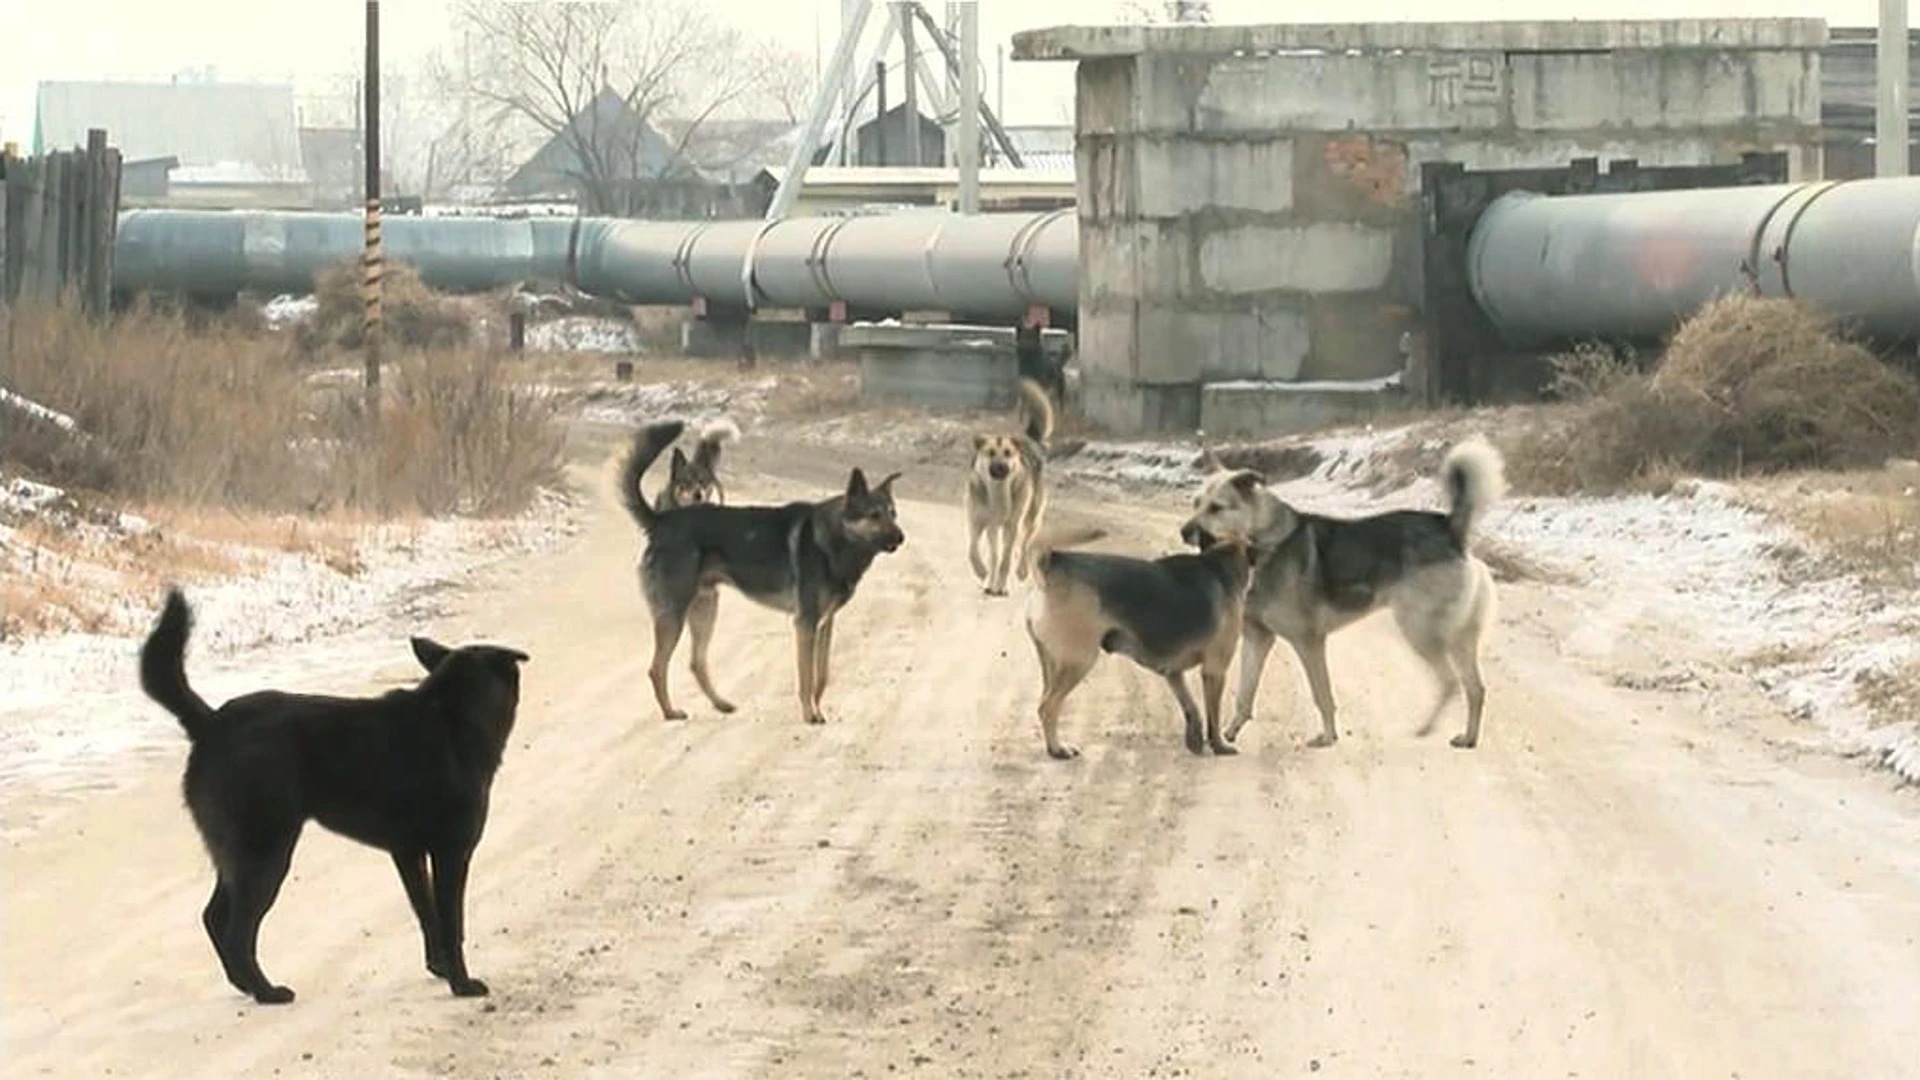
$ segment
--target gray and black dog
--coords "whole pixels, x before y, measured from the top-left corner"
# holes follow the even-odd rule
[[[1038,712],[1047,751],[1055,760],[1076,757],[1080,751],[1058,738],[1058,717],[1065,699],[1089,673],[1104,652],[1124,655],[1164,678],[1183,713],[1187,748],[1197,755],[1209,748],[1224,756],[1237,752],[1221,735],[1220,708],[1225,681],[1241,632],[1243,599],[1252,577],[1249,549],[1243,540],[1222,540],[1198,554],[1176,554],[1152,560],[1104,553],[1059,550],[1099,538],[1102,530],[1087,528],[1076,532],[1043,534],[1032,546],[1032,573],[1037,583],[1025,617],[1042,671],[1043,687]],[[1197,665],[1201,668],[1206,724],[1186,685],[1186,672]]]
[[[725,489],[718,476],[718,466],[723,445],[740,437],[739,427],[729,418],[722,417],[709,423],[701,430],[693,455],[689,456],[676,446],[670,458],[668,483],[661,488],[654,499],[655,509],[663,511],[700,503],[725,504]]]
[[[666,510],[650,506],[640,486],[646,469],[685,429],[680,420],[649,424],[637,431],[622,471],[621,492],[625,506],[648,538],[639,568],[642,590],[654,618],[654,652],[649,674],[659,708],[667,720],[685,719],[686,713],[674,706],[668,688],[668,663],[684,629],[692,633],[691,667],[699,686],[717,710],[728,714],[736,708],[713,688],[707,658],[717,616],[718,586],[728,583],[756,602],[794,617],[799,700],[805,722],[825,723],[820,704],[829,678],[829,660],[835,619],[878,555],[898,550],[906,540],[897,520],[891,488],[899,472],[871,486],[861,468],[852,469],[844,493],[823,500],[772,506],[725,506],[702,503]]]
[[[192,742],[183,783],[186,804],[216,868],[217,880],[201,919],[230,983],[262,1004],[291,1003],[295,991],[267,979],[255,952],[260,924],[277,897],[306,822],[390,853],[423,934],[426,968],[460,996],[485,996],[489,987],[468,973],[464,950],[465,893],[470,861],[487,823],[491,787],[516,718],[524,651],[478,644],[453,650],[421,636],[411,640],[414,655],[429,673],[420,684],[375,698],[343,698],[265,691],[242,695],[214,709],[190,686],[183,666],[193,615],[182,594],[173,589],[140,655],[140,681],[147,695],[175,716]]]
[[[1442,690],[1418,734],[1430,734],[1443,710],[1465,686],[1468,716],[1465,730],[1451,741],[1458,749],[1477,745],[1486,693],[1479,658],[1482,642],[1495,617],[1495,588],[1489,568],[1469,552],[1473,524],[1504,491],[1503,461],[1495,448],[1478,435],[1452,447],[1440,471],[1449,503],[1447,511],[1398,510],[1350,519],[1301,512],[1275,495],[1257,471],[1224,468],[1209,450],[1204,460],[1211,472],[1195,499],[1195,513],[1180,533],[1187,542],[1204,547],[1221,535],[1245,536],[1257,548],[1259,567],[1247,598],[1235,716],[1225,735],[1231,741],[1250,718],[1262,670],[1276,638],[1284,638],[1300,657],[1324,726],[1309,746],[1330,747],[1338,738],[1326,653],[1327,636],[1383,607],[1391,607],[1403,636],[1439,679]]]

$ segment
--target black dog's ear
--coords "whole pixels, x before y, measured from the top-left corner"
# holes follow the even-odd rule
[[[846,492],[847,497],[852,500],[864,498],[869,494],[869,488],[864,472],[858,467],[854,467],[851,471]]]
[[[495,647],[491,652],[491,656],[497,667],[506,668],[517,670],[517,666],[530,661],[530,655],[520,650],[503,647]]]
[[[892,484],[903,475],[897,471],[888,475],[876,486],[875,490],[884,493],[891,494],[890,489]]]
[[[680,447],[674,447],[670,463],[671,472],[675,475],[685,472],[689,464],[689,460]]]
[[[427,671],[432,672],[454,651],[424,636],[415,636],[410,639],[411,648],[416,658]]]
[[[1232,484],[1243,493],[1250,496],[1266,485],[1265,478],[1261,473],[1251,470],[1244,470],[1234,476]]]

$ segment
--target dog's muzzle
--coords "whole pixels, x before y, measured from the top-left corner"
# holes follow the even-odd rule
[[[990,463],[988,467],[988,475],[995,480],[1003,480],[1008,477],[1010,470],[1006,462],[997,460]]]
[[[1180,534],[1182,541],[1197,548],[1204,549],[1215,543],[1216,538],[1197,523],[1190,521],[1182,527]]]
[[[904,543],[904,533],[897,528],[888,531],[880,536],[878,542],[882,550],[889,553],[897,551]]]

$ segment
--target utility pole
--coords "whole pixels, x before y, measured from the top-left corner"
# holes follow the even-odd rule
[[[381,195],[379,23],[379,0],[366,0],[365,55],[363,127],[363,153],[365,164],[365,242],[362,289],[365,308],[363,335],[366,409],[370,430],[378,430],[381,400],[380,388],[384,330],[382,302],[383,261],[381,235]]]
[[[1878,29],[1876,39],[1876,77],[1877,81],[1875,175],[1879,177],[1903,177],[1909,173],[1909,40],[1907,0],[1880,0]]]
[[[958,127],[959,210],[963,214],[978,214],[980,209],[979,173],[980,167],[980,112],[978,3],[968,2],[959,6],[960,67],[960,113]]]

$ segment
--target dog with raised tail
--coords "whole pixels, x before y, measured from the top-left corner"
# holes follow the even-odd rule
[[[1451,448],[1441,468],[1448,505],[1445,511],[1397,510],[1353,519],[1306,513],[1280,499],[1256,470],[1225,468],[1209,450],[1202,461],[1210,471],[1194,501],[1194,513],[1180,533],[1186,542],[1205,548],[1219,535],[1246,536],[1259,552],[1259,566],[1246,602],[1235,716],[1225,735],[1231,742],[1250,718],[1264,664],[1276,639],[1285,639],[1302,662],[1323,727],[1308,745],[1325,748],[1337,742],[1336,708],[1327,667],[1326,638],[1381,608],[1391,608],[1402,635],[1440,681],[1440,694],[1417,733],[1427,736],[1464,685],[1468,715],[1465,730],[1450,741],[1455,748],[1477,746],[1486,696],[1479,651],[1495,619],[1496,597],[1491,571],[1470,551],[1473,528],[1504,492],[1504,466],[1498,450],[1476,435]]]
[[[820,704],[827,684],[835,618],[879,555],[897,551],[906,541],[897,519],[892,486],[899,472],[870,485],[862,469],[852,468],[843,492],[821,500],[773,506],[728,506],[700,503],[665,510],[649,504],[640,485],[646,469],[680,436],[685,424],[676,420],[647,424],[636,431],[620,477],[623,504],[647,538],[639,569],[642,590],[653,617],[654,649],[649,675],[662,718],[679,721],[688,715],[674,705],[668,686],[668,664],[683,632],[691,631],[691,668],[701,690],[719,713],[733,713],[735,705],[717,693],[708,668],[709,647],[716,624],[719,585],[729,584],[755,602],[793,616],[801,716],[808,724],[826,723]]]
[[[668,481],[655,496],[654,505],[662,511],[701,503],[725,505],[725,491],[717,472],[722,446],[740,438],[740,429],[731,418],[723,416],[709,422],[701,429],[691,458],[679,447],[674,448],[670,460]]]
[[[215,709],[191,687],[183,666],[193,615],[181,592],[173,589],[139,656],[143,692],[177,718],[191,743],[183,784],[185,801],[218,875],[201,920],[230,984],[262,1005],[293,1002],[294,991],[267,979],[257,960],[258,929],[284,883],[299,838],[307,821],[390,854],[424,937],[425,967],[461,997],[486,996],[488,986],[468,973],[465,955],[465,898],[470,861],[487,825],[491,787],[514,727],[526,652],[488,644],[450,648],[423,637],[411,639],[413,654],[428,673],[419,684],[371,699],[262,691],[241,695]]]
[[[969,532],[968,554],[973,571],[989,596],[1006,596],[1008,575],[1015,574],[1024,581],[1031,562],[1026,549],[1040,527],[1048,499],[1044,469],[1055,424],[1052,402],[1040,385],[1029,379],[1019,381],[1023,429],[1015,433],[976,433],[964,493]],[[984,559],[980,548],[984,537],[987,549]]]
[[[1119,555],[1064,550],[1100,538],[1104,531],[1092,527],[1071,531],[1050,530],[1032,543],[1030,558],[1035,587],[1026,614],[1027,628],[1037,650],[1043,682],[1038,714],[1048,755],[1063,760],[1078,756],[1078,749],[1059,740],[1058,719],[1064,701],[1105,653],[1118,653],[1163,677],[1171,690],[1185,720],[1185,744],[1192,753],[1236,754],[1222,733],[1220,711],[1226,676],[1241,634],[1243,601],[1252,573],[1249,547],[1242,539],[1221,539],[1197,554],[1176,554],[1152,560]],[[1200,667],[1205,705],[1204,719],[1187,686],[1186,671]]]

